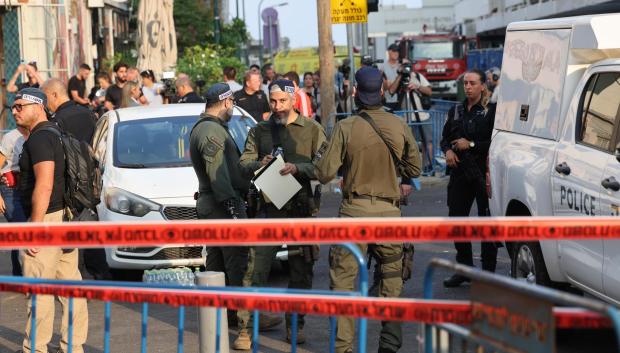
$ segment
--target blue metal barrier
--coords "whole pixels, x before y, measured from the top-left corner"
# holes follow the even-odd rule
[[[53,280],[37,278],[4,276],[0,276],[0,283],[31,284],[51,284],[73,286],[116,287],[120,284],[127,289],[137,288],[187,290],[198,290],[229,292],[263,293],[270,294],[301,294],[367,297],[369,288],[368,279],[368,272],[364,255],[356,244],[345,243],[336,245],[345,247],[352,253],[358,265],[358,292],[336,292],[321,290],[309,290],[281,288],[233,287],[208,287],[198,286],[190,287],[178,285],[166,284],[114,282],[110,281],[81,281]],[[147,353],[149,303],[142,303],[141,322],[140,353]],[[110,353],[111,301],[106,301],[104,305],[104,332],[103,353]],[[184,353],[184,336],[185,306],[178,306],[178,329],[177,352]],[[358,341],[358,352],[366,353],[367,331],[367,318],[359,318],[358,323],[359,328]],[[72,353],[73,331],[74,322],[73,317],[73,297],[68,297],[68,353]],[[31,347],[36,347],[36,324],[37,318],[36,301],[37,295],[33,294],[30,299],[32,307],[31,326]],[[254,353],[258,352],[259,343],[259,310],[254,310],[252,348]],[[220,344],[222,308],[217,307],[216,312],[216,329],[215,352],[220,353]],[[292,313],[292,323],[291,352],[297,352],[297,313]],[[330,329],[329,352],[335,352],[336,317],[330,317]]]
[[[545,287],[530,284],[513,279],[452,262],[444,259],[434,258],[426,269],[424,280],[424,299],[433,299],[433,277],[436,268],[440,267],[471,279],[473,292],[474,282],[505,289],[504,297],[509,301],[516,300],[514,295],[524,295],[541,302],[564,306],[579,307],[608,316],[611,320],[618,341],[620,344],[620,313],[616,307],[597,301],[588,299]],[[506,342],[501,342],[495,339],[476,332],[470,327],[465,327],[453,324],[442,324],[434,325],[424,324],[424,353],[434,353],[448,351],[441,347],[446,345],[450,348],[449,352],[456,352],[455,347],[460,347],[459,352],[479,351],[479,350],[503,353],[509,353],[517,351]],[[447,338],[447,342],[441,340],[442,336]],[[481,299],[472,297],[472,302]],[[432,339],[435,332],[436,340]],[[555,330],[555,326],[549,329]]]

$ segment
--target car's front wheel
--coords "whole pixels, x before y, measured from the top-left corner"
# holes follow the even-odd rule
[[[511,259],[511,276],[516,279],[532,284],[536,284],[546,286],[551,286],[553,284],[548,275],[539,243],[535,242],[521,242],[512,244]]]

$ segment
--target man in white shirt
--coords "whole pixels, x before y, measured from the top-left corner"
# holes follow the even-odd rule
[[[230,88],[233,93],[243,89],[243,86],[236,81],[237,72],[235,68],[231,66],[226,66],[228,67],[224,67],[223,72],[224,78],[224,82],[229,85]]]

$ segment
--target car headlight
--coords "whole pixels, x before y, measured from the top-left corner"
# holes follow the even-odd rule
[[[131,216],[142,217],[151,211],[159,211],[161,207],[159,204],[124,190],[117,188],[106,188],[104,192],[105,203],[107,208],[116,213],[118,213]]]

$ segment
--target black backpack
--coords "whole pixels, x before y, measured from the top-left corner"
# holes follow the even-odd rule
[[[65,159],[65,184],[64,197],[65,206],[72,213],[66,216],[70,220],[95,220],[95,207],[100,201],[100,175],[97,167],[98,163],[89,144],[76,138],[72,135],[63,131],[58,127],[47,126],[42,129],[53,132],[59,137],[63,148]]]

